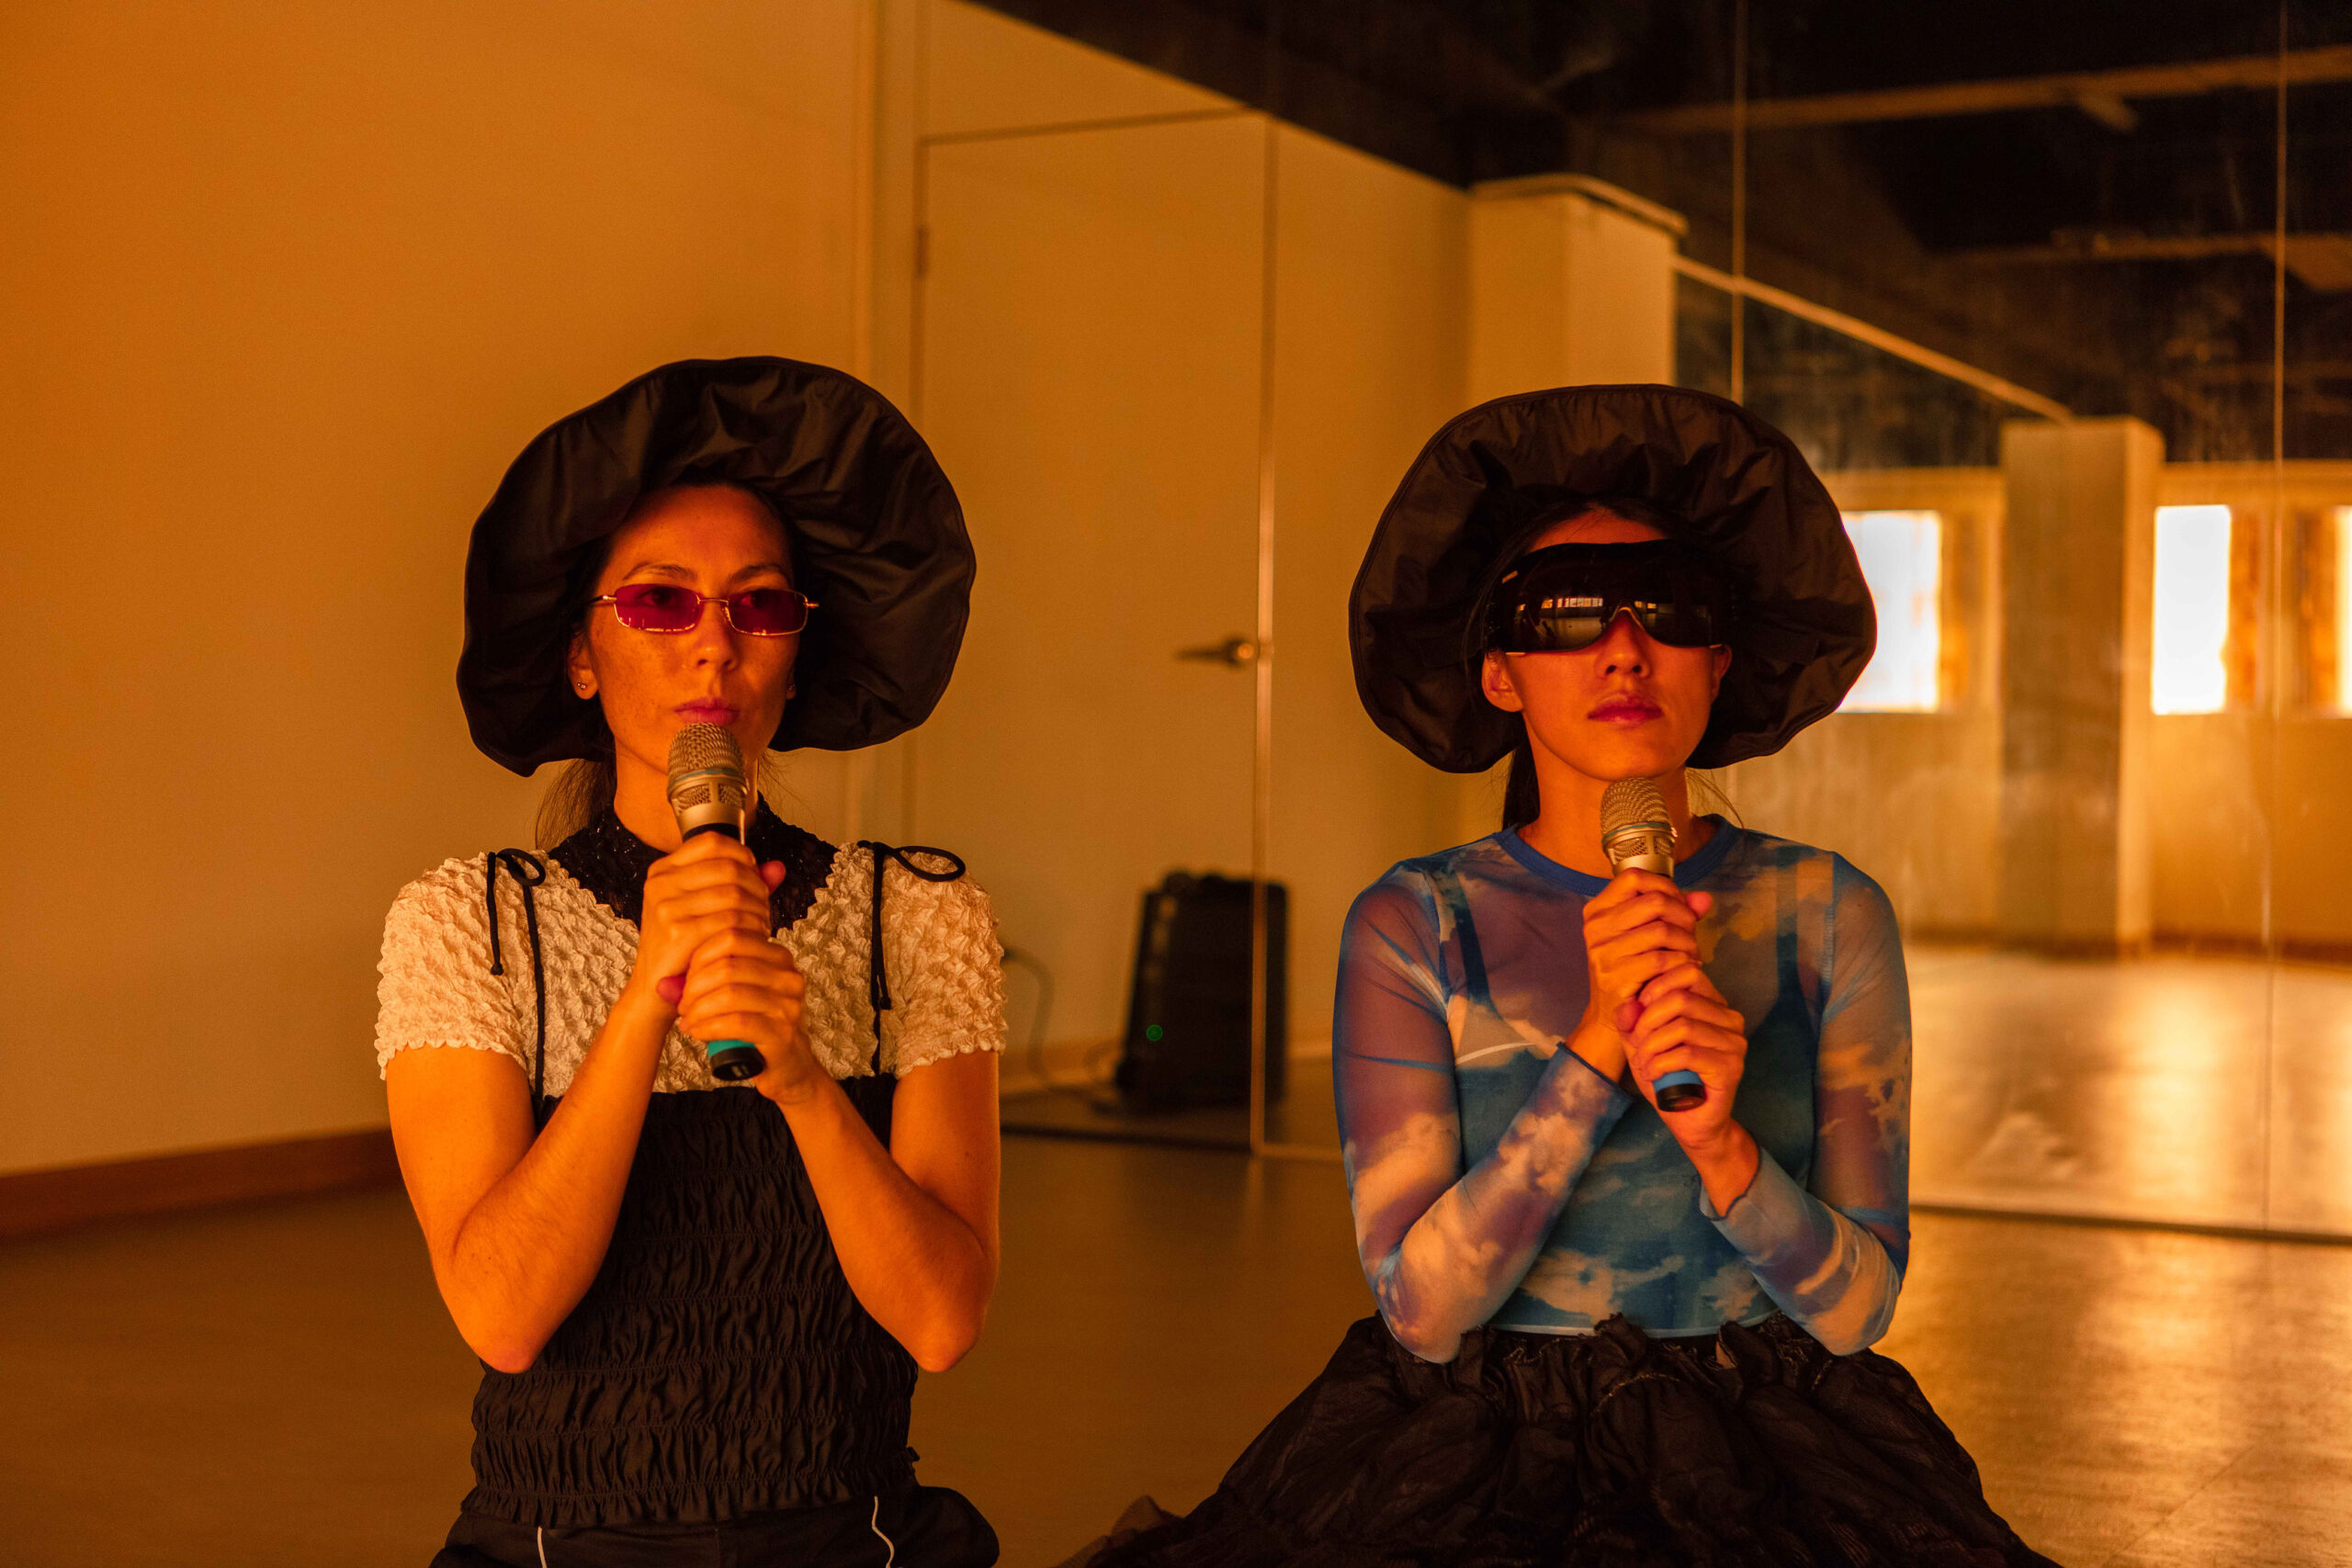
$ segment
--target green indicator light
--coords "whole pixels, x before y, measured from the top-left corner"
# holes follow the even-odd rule
[[[1147,1040],[1152,1042],[1159,1042],[1163,1036],[1163,1030],[1159,1024],[1148,1025],[1144,1032]]]

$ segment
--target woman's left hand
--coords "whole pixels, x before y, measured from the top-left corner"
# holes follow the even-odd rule
[[[781,1107],[807,1100],[829,1077],[814,1057],[802,1020],[806,981],[786,949],[764,936],[739,928],[707,939],[692,956],[678,1004],[678,1026],[697,1041],[741,1040],[758,1048],[767,1066],[750,1084]],[[773,882],[775,873],[763,866],[763,877]]]
[[[1685,963],[1657,976],[1642,988],[1639,1013],[1628,1033],[1627,1061],[1639,1090],[1656,1105],[1654,1081],[1666,1073],[1682,1069],[1697,1074],[1707,1089],[1704,1101],[1690,1109],[1659,1114],[1679,1143],[1700,1163],[1703,1154],[1722,1148],[1728,1135],[1744,1139],[1732,1117],[1733,1102],[1743,1074],[1747,1047],[1744,1017],[1728,1004],[1696,963]]]

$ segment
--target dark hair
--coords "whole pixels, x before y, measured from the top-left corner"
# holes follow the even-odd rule
[[[1511,750],[1502,807],[1500,827],[1507,829],[1525,827],[1535,820],[1541,810],[1540,791],[1529,738],[1522,718],[1520,725],[1518,738]]]
[[[1498,582],[1509,561],[1516,558],[1536,536],[1552,526],[1600,513],[1650,526],[1671,537],[1686,536],[1690,523],[1646,499],[1631,496],[1602,495],[1574,500],[1547,509],[1527,524],[1494,575]],[[1540,786],[1523,716],[1519,716],[1518,737],[1511,750],[1502,805],[1500,827],[1506,829],[1521,828],[1534,821],[1541,812]],[[1483,598],[1476,616],[1481,659],[1491,644],[1487,605]],[[1728,810],[1730,804],[1710,779],[1699,781]]]
[[[568,761],[542,795],[535,817],[534,836],[538,848],[548,851],[610,809],[616,799],[617,774],[614,738],[603,716],[600,700],[589,699],[595,707],[590,755]],[[612,543],[620,531],[618,527],[583,553],[572,574],[570,592],[577,607],[574,628],[584,628],[595,584],[609,563]],[[792,528],[766,498],[752,488],[710,474],[692,470],[661,490],[729,488],[749,494],[776,523],[786,543],[787,564],[793,558]],[[752,764],[762,775],[762,795],[768,795],[766,757]],[[635,516],[645,497],[640,496],[623,524]]]
[[[616,797],[617,775],[608,731],[599,756],[567,761],[541,797],[535,820],[535,840],[540,850],[550,850],[611,808]]]

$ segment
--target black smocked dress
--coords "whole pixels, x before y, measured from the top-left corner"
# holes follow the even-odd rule
[[[433,1568],[772,1563],[960,1568],[996,1561],[994,1532],[960,1494],[918,1484],[908,1438],[916,1364],[856,1300],[835,1256],[807,1172],[782,1115],[762,1095],[734,1088],[681,1086],[700,1055],[670,1050],[650,1101],[610,1244],[593,1285],[526,1372],[485,1371],[473,1406],[475,1484]],[[539,861],[515,852],[449,865],[405,891],[392,924],[412,933],[435,916],[443,957],[478,959],[485,982],[534,1034],[531,1068],[537,1123],[544,1126],[561,1098],[546,1092],[548,1020],[584,991],[598,1023],[632,951],[645,872],[658,856],[608,813]],[[839,851],[761,809],[750,839],[755,854],[787,865],[772,908],[806,971],[860,944],[841,938],[882,928],[871,908],[816,908],[822,897],[902,889],[918,907],[946,874],[897,859]],[[861,1073],[828,1063],[876,1136],[888,1143],[894,1080],[877,1027]],[[435,1032],[409,999],[424,963],[387,929],[384,999],[394,1036]],[[599,952],[598,931],[577,942],[583,919],[625,923],[629,942]],[[854,987],[888,1006],[885,981],[859,972]],[[457,902],[470,892],[478,920],[465,921]]]

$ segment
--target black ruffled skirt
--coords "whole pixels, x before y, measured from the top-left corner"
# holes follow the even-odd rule
[[[1698,1563],[1710,1568],[1996,1568],[2043,1563],[1985,1503],[1975,1466],[1900,1364],[1870,1351],[1836,1357],[1783,1315],[1761,1324],[1690,1340],[1649,1338],[1618,1315],[1587,1337],[1474,1331],[1453,1363],[1425,1363],[1399,1347],[1376,1316],[1353,1324],[1329,1366],[1243,1453],[1216,1493],[1184,1519],[1132,1509],[1122,1529],[1071,1561],[1093,1568],[1620,1568]]]
[[[987,1568],[998,1562],[998,1539],[976,1508],[957,1492],[943,1488],[908,1487],[872,1498],[813,1508],[757,1513],[720,1521],[544,1529],[479,1515],[462,1513],[429,1568],[710,1568],[721,1564],[788,1564],[795,1568]]]

